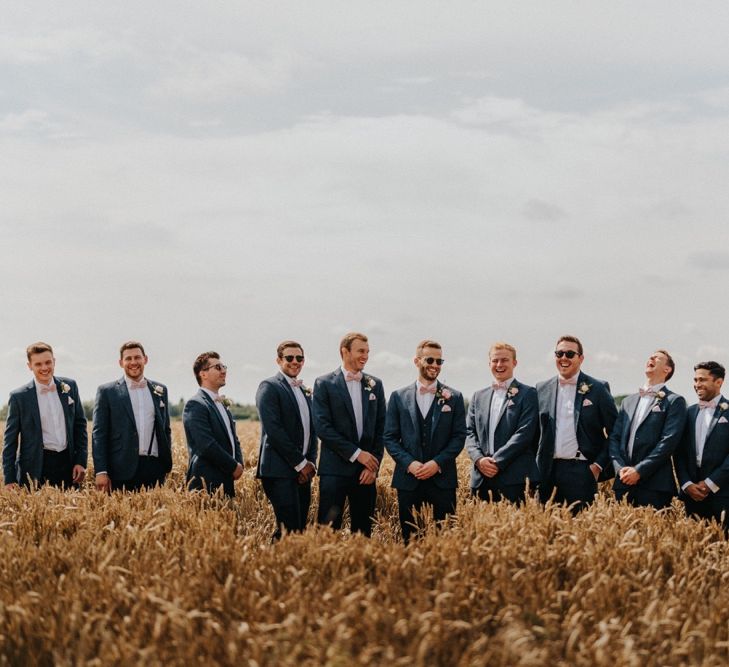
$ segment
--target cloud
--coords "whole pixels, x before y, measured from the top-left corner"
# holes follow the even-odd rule
[[[729,269],[729,252],[715,250],[717,251],[706,251],[696,252],[689,255],[686,263],[690,268],[697,269],[704,271],[724,271]]]
[[[566,213],[562,208],[555,204],[538,199],[529,199],[524,207],[524,216],[529,220],[540,222],[556,222],[567,217]]]
[[[48,114],[42,110],[34,109],[28,109],[18,113],[9,113],[0,118],[0,133],[15,134],[44,131],[51,129],[55,126],[49,120]]]

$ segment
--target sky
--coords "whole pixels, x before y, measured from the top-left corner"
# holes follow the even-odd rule
[[[668,348],[678,364],[671,388],[692,398],[692,365],[707,358],[729,364],[729,315],[723,306],[729,269],[729,5],[724,2],[358,2],[25,2],[3,2],[0,26],[0,396],[30,379],[24,348],[38,339],[54,345],[57,374],[77,379],[83,400],[93,399],[97,385],[119,377],[118,348],[127,339],[141,340],[149,356],[148,377],[167,384],[172,397],[190,397],[197,389],[191,365],[199,352],[217,350],[229,368],[226,394],[239,402],[253,402],[258,382],[274,373],[276,344],[291,337],[304,345],[307,362],[301,377],[307,384],[339,365],[338,342],[346,331],[362,331],[370,337],[368,372],[383,379],[387,392],[415,380],[414,349],[423,337],[440,340],[446,361],[440,379],[468,396],[490,381],[487,359],[489,344],[504,339],[518,349],[517,378],[531,385],[554,374],[553,346],[559,334],[579,335],[585,347],[584,372],[609,381],[614,394],[631,393],[642,383],[644,362],[655,348]]]

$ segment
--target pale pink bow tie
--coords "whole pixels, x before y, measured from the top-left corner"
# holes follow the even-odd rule
[[[639,389],[639,394],[642,398],[647,396],[652,397],[656,396],[657,392],[654,389],[650,388],[646,389],[642,388]]]
[[[293,388],[297,388],[302,386],[303,385],[303,381],[298,379],[290,379],[290,384]]]
[[[133,380],[129,382],[130,389],[143,389],[147,387],[147,383],[146,379],[144,379],[140,381],[133,381]]]
[[[47,393],[56,392],[57,390],[55,383],[51,383],[51,384],[47,386],[43,385],[40,386],[40,393],[43,394]]]
[[[561,386],[572,385],[576,385],[577,383],[577,376],[573,376],[572,378],[566,379],[560,377],[559,380],[559,385]]]
[[[361,372],[351,373],[350,371],[346,371],[345,375],[345,379],[347,382],[352,381],[356,381],[360,382],[362,379],[362,374]]]
[[[435,394],[437,389],[436,386],[428,387],[420,386],[419,389],[419,393],[422,394]]]
[[[712,401],[705,401],[699,400],[698,405],[700,410],[710,408],[714,408],[716,404]]]
[[[493,382],[492,384],[492,388],[494,391],[502,389],[505,390],[507,389],[507,383],[505,382]]]

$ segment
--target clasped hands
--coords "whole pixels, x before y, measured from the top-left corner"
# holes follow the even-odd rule
[[[476,462],[476,466],[481,474],[489,478],[495,477],[499,473],[499,468],[495,461],[493,457],[488,456],[486,457],[482,457]]]
[[[359,482],[362,485],[366,485],[373,484],[376,480],[377,475],[380,463],[376,457],[370,453],[362,450],[357,457],[357,461],[365,467],[360,473]]]
[[[423,463],[419,461],[413,461],[408,467],[407,471],[419,480],[425,480],[431,477],[440,471],[440,466],[433,460]]]
[[[711,490],[706,484],[704,480],[699,482],[690,484],[685,488],[685,492],[690,496],[692,500],[699,502],[705,500],[708,496]]]

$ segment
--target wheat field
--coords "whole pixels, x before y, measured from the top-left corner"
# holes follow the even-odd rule
[[[663,513],[617,505],[604,491],[595,505],[574,519],[564,508],[474,503],[461,486],[457,518],[438,532],[424,516],[425,534],[406,548],[400,541],[394,493],[388,486],[393,463],[387,458],[379,484],[378,519],[372,539],[316,527],[272,545],[273,515],[254,475],[259,424],[244,421],[237,426],[248,464],[233,502],[182,491],[186,461],[181,425],[174,423],[175,467],[164,488],[142,493],[102,496],[90,487],[74,492],[1,490],[0,495],[0,665],[26,665],[723,665],[729,663],[729,549],[719,526],[687,520],[678,504]],[[465,484],[468,462],[461,458],[461,480]]]

